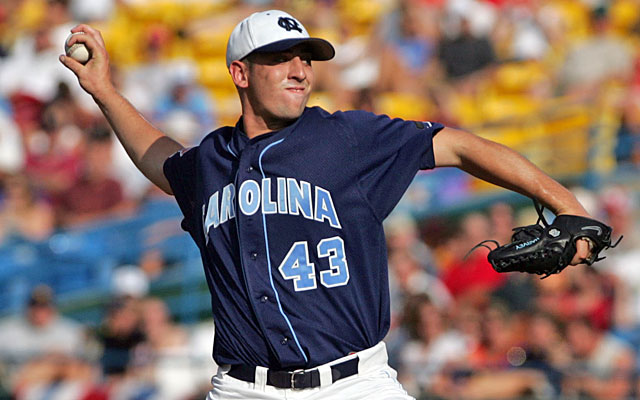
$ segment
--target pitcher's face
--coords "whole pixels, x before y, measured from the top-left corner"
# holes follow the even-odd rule
[[[309,98],[314,80],[313,70],[311,64],[311,54],[304,50],[304,46],[297,46],[284,52],[268,53],[256,53],[249,56],[248,91],[248,97],[255,114],[263,116],[267,119],[294,120],[302,114]]]

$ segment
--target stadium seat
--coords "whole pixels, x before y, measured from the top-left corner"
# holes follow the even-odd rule
[[[433,107],[424,96],[420,96],[408,93],[390,92],[386,92],[378,95],[376,99],[376,109],[382,113],[395,118],[401,118],[411,120],[426,120],[433,111]]]

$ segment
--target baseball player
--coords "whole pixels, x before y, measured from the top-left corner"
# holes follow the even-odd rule
[[[512,150],[466,132],[425,121],[407,121],[361,111],[329,112],[317,107],[306,107],[314,82],[313,61],[330,60],[335,50],[328,41],[310,37],[301,23],[286,12],[272,10],[253,14],[237,24],[228,41],[226,63],[241,100],[242,116],[234,127],[222,127],[208,134],[197,147],[184,148],[151,125],[111,85],[108,56],[100,33],[87,25],[76,26],[70,43],[83,42],[93,55],[85,66],[64,55],[59,60],[77,75],[80,85],[94,98],[135,164],[154,184],[175,197],[184,215],[182,226],[199,246],[210,293],[216,332],[212,356],[220,366],[208,399],[410,399],[396,379],[396,372],[388,366],[384,341],[390,321],[387,257],[382,221],[392,211],[418,170],[452,165],[486,180],[540,200],[555,213],[588,214],[571,193]],[[574,264],[588,255],[587,242],[579,242]]]

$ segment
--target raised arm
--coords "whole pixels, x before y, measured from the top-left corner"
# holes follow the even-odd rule
[[[457,167],[474,176],[486,181],[536,199],[556,214],[569,214],[590,217],[588,213],[572,193],[562,185],[553,179],[524,157],[508,147],[467,132],[450,128],[445,128],[434,137],[434,151],[436,166],[446,166]],[[577,252],[571,264],[576,264],[587,257],[589,253],[588,243],[584,240],[578,240],[577,245]]]
[[[75,73],[82,88],[91,95],[110,124],[129,156],[140,171],[152,182],[168,194],[172,194],[172,190],[163,172],[164,161],[182,147],[179,143],[168,137],[154,127],[121,95],[117,91],[113,85],[111,79],[109,59],[102,36],[99,31],[87,25],[82,24],[71,29],[72,33],[83,32],[84,34],[74,36],[69,40],[70,45],[77,42],[84,43],[90,51],[91,57],[88,62],[84,65],[67,56],[60,56],[60,61],[68,68]]]

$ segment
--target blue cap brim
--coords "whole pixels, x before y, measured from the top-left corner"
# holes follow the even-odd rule
[[[258,53],[262,53],[286,51],[299,44],[307,44],[311,52],[312,60],[321,61],[331,60],[335,55],[335,49],[328,41],[318,38],[293,38],[291,39],[286,39],[274,42],[264,46],[255,49],[249,54]]]

